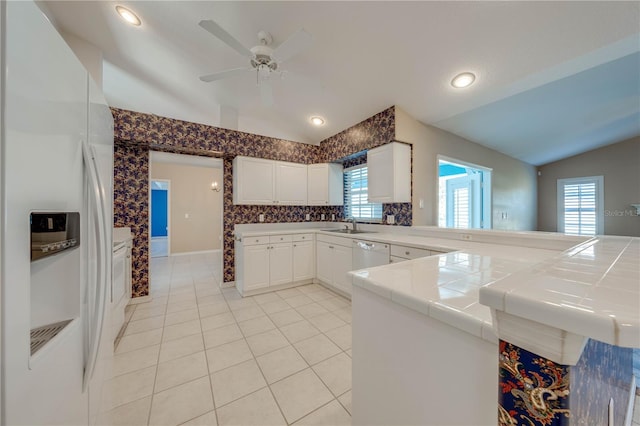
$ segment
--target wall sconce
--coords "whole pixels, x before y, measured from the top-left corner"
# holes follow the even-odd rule
[[[211,190],[216,192],[220,192],[221,188],[219,188],[219,185],[217,181],[215,181],[211,183]]]

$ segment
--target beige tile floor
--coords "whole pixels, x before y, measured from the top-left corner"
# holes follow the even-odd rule
[[[220,255],[194,255],[151,259],[151,289],[154,297],[151,302],[130,306],[127,312],[128,323],[116,350],[114,361],[115,377],[109,381],[102,403],[104,411],[101,418],[102,424],[157,425],[350,425],[351,418],[351,306],[349,301],[318,285],[311,285],[244,298],[240,297],[234,288],[220,290]]]

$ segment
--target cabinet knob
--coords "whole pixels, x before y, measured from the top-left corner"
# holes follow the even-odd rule
[[[329,246],[330,249],[333,249],[335,247],[333,246]]]
[[[411,253],[409,251],[405,251],[405,255],[409,255]]]
[[[259,242],[258,238],[257,240],[256,238],[255,242]]]
[[[293,247],[297,247],[296,243],[295,245],[294,243]]]

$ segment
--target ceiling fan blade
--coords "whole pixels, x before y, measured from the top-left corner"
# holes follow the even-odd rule
[[[284,62],[310,46],[313,40],[313,36],[303,29],[300,29],[278,46],[274,51],[272,57],[278,62]]]
[[[250,71],[253,69],[246,67],[241,68],[231,69],[199,77],[202,82],[210,82],[220,80],[226,78],[231,77],[242,74],[248,71]]]
[[[273,90],[271,85],[269,81],[262,81],[260,84],[260,90],[262,102],[263,105],[269,107],[269,106],[273,106],[274,102],[273,95]]]
[[[221,27],[215,22],[211,20],[203,20],[199,22],[200,26],[218,38],[232,48],[242,55],[253,59],[253,53],[225,30]]]

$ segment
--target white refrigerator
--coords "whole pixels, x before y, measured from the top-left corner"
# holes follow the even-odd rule
[[[111,282],[112,224],[113,121],[106,101],[79,61],[38,7],[32,1],[1,2],[0,39],[2,56],[0,96],[1,102],[0,198],[1,356],[2,374],[0,423],[10,425],[92,424],[96,422],[103,383],[109,378],[113,351],[106,295]]]

